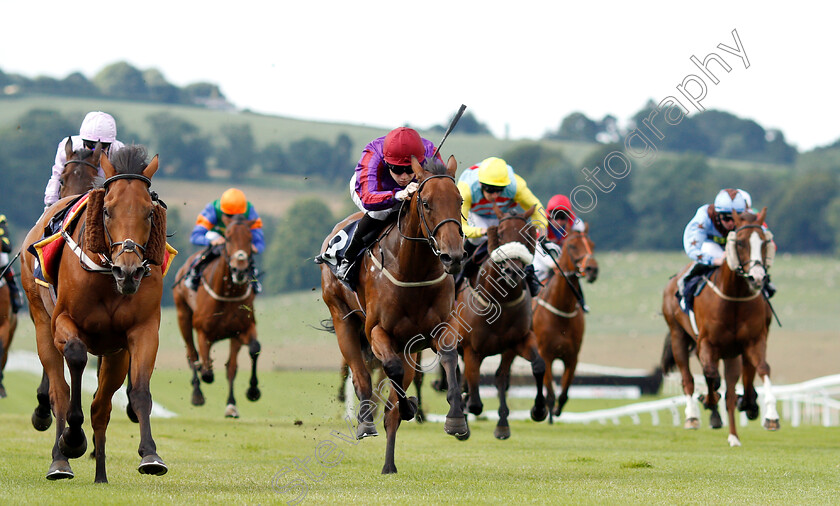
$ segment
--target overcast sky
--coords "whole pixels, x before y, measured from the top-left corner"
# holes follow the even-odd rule
[[[227,98],[240,108],[298,118],[367,124],[387,129],[407,123],[422,127],[445,122],[462,102],[498,136],[536,138],[557,127],[563,117],[577,110],[596,120],[613,113],[622,123],[648,101],[674,96],[688,103],[676,88],[691,74],[700,76],[708,86],[701,107],[725,110],[784,132],[788,141],[805,150],[840,139],[837,104],[838,8],[827,2],[587,2],[547,2],[439,1],[193,2],[164,1],[112,2],[6,1],[0,1],[0,69],[8,73],[62,78],[76,70],[91,78],[107,64],[125,60],[139,69],[157,68],[176,86],[205,80],[219,85]],[[703,60],[714,51],[732,68],[728,74],[714,61],[708,66],[719,81],[715,86],[690,60],[691,55]],[[732,31],[736,29],[750,67],[739,57],[717,48],[720,43],[736,49]],[[700,94],[699,84],[688,84],[689,93]]]

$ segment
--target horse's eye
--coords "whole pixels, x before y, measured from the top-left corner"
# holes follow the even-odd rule
[[[110,214],[108,208],[104,208],[103,211],[103,213],[106,218],[110,218]]]
[[[430,210],[430,205],[429,207],[428,201],[422,201],[422,203],[424,207],[426,210]]]

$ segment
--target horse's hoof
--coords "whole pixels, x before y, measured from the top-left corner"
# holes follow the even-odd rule
[[[81,437],[77,436],[78,441],[68,442],[69,436],[71,432],[69,427],[67,427],[59,438],[59,449],[62,454],[69,459],[79,458],[85,454],[87,449],[87,441],[84,432],[80,427],[78,430]]]
[[[418,401],[416,397],[412,396],[405,399],[407,400],[408,410],[404,414],[403,409],[400,409],[400,415],[402,420],[410,420],[414,418],[417,412],[418,408]]]
[[[168,468],[159,456],[154,454],[143,457],[137,471],[141,474],[160,476],[167,474]]]
[[[540,422],[545,420],[547,416],[548,412],[544,406],[538,406],[536,405],[532,407],[530,414],[532,420],[536,422]]]
[[[554,409],[553,414],[554,416],[558,417],[560,416],[562,412],[562,408],[558,406]]]
[[[722,428],[723,424],[720,414],[717,412],[713,412],[710,416],[710,427],[713,429],[718,429]]]
[[[469,438],[470,432],[466,417],[446,417],[444,429],[447,434],[454,436],[460,440],[465,440]]]
[[[201,378],[204,382],[209,384],[214,382],[214,374],[212,370],[206,370],[208,371],[203,371],[201,374]]]
[[[747,409],[744,411],[748,420],[756,420],[760,414],[759,409],[757,406],[755,408],[751,408]]]
[[[5,389],[1,384],[0,387],[0,398],[5,398],[7,397],[7,393]]]
[[[368,437],[378,436],[378,433],[374,423],[369,421],[364,422],[359,422],[357,429],[357,439],[362,439]]]
[[[343,403],[344,402],[346,401],[346,396],[343,392],[337,395],[339,396],[337,397],[338,401]]]
[[[390,464],[390,465],[386,463],[383,468],[381,474],[395,474],[397,473],[397,469],[395,465],[394,464]]]
[[[51,426],[52,422],[52,416],[50,412],[45,416],[39,416],[37,408],[33,413],[31,420],[33,427],[38,431],[45,431]]]
[[[69,462],[65,460],[54,461],[50,467],[46,476],[47,480],[74,479],[74,474],[71,469]]]
[[[131,422],[135,423],[139,423],[139,420],[137,415],[131,406],[130,402],[129,402],[126,407],[126,412],[127,416]]]
[[[467,406],[468,412],[476,416],[480,415],[483,411],[483,403],[469,403],[468,401]]]
[[[494,433],[494,437],[500,440],[505,440],[510,438],[510,430],[509,426],[496,426]]]
[[[234,404],[228,404],[226,407],[224,416],[227,418],[239,418],[240,415],[237,408]]]
[[[732,447],[740,447],[741,443],[738,437],[735,435],[730,434],[728,437],[728,442],[731,448]]]
[[[417,413],[415,415],[415,421],[420,424],[424,423],[426,419],[424,413],[422,409],[418,407]]]
[[[765,419],[763,425],[764,428],[769,431],[776,431],[780,429],[780,420],[778,419],[773,420],[767,419]]]
[[[687,418],[684,424],[684,428],[687,429],[691,430],[695,430],[699,429],[700,425],[700,422],[698,418]]]
[[[261,392],[258,387],[249,387],[246,392],[246,398],[250,401],[254,402],[260,399],[261,395]]]
[[[200,390],[194,390],[191,399],[191,404],[195,406],[203,406],[205,403],[205,398]]]

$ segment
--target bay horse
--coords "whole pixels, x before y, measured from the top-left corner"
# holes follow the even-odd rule
[[[478,415],[484,410],[479,394],[480,366],[485,357],[502,354],[500,365],[496,372],[496,384],[499,400],[499,419],[493,435],[500,440],[510,438],[506,392],[509,385],[511,363],[518,354],[530,362],[537,390],[534,406],[531,410],[531,418],[538,422],[544,420],[547,414],[542,387],[546,364],[539,354],[536,336],[531,327],[532,318],[531,297],[524,279],[524,267],[532,263],[536,240],[536,231],[528,220],[535,211],[536,205],[523,213],[504,213],[493,205],[500,224],[487,228],[488,255],[478,273],[471,279],[464,280],[464,288],[458,293],[456,303],[458,315],[450,321],[461,339],[459,349],[463,352],[464,366],[464,378],[468,390],[466,407],[471,414]],[[446,378],[451,388],[451,377]]]
[[[193,391],[191,401],[194,406],[204,405],[205,399],[200,388],[199,372],[202,381],[212,383],[214,379],[210,351],[212,344],[225,339],[230,339],[230,354],[226,367],[229,392],[225,413],[226,417],[239,418],[239,413],[234,395],[233,384],[238,369],[237,356],[243,344],[248,347],[252,363],[250,385],[245,396],[251,401],[257,401],[261,395],[256,374],[257,360],[261,347],[257,339],[254,305],[255,292],[251,284],[250,268],[253,253],[251,228],[254,222],[239,215],[232,217],[222,216],[225,227],[225,244],[216,247],[222,248],[223,254],[209,262],[201,274],[201,283],[195,292],[179,281],[173,287],[173,296],[178,318],[178,323],[187,351],[187,359],[192,372]],[[199,251],[190,256],[177,273],[176,279],[183,279],[193,263],[203,252]],[[193,328],[197,334],[198,351],[193,338]]]
[[[149,386],[158,350],[164,256],[166,251],[166,209],[149,186],[158,166],[157,155],[147,164],[145,147],[129,146],[116,153],[112,164],[104,154],[100,160],[106,177],[101,187],[90,192],[78,223],[72,233],[66,231],[55,286],[55,299],[44,282],[34,278],[36,256],[22,256],[22,284],[29,300],[30,314],[34,323],[39,355],[45,374],[38,395],[39,404],[32,417],[34,427],[44,431],[50,424],[50,407],[56,419],[56,435],[47,479],[55,480],[75,477],[67,459],[80,457],[86,451],[87,441],[82,426],[83,421],[81,381],[88,353],[101,357],[97,390],[91,406],[91,418],[96,466],[95,483],[107,483],[105,450],[106,431],[110,417],[112,396],[129,374],[132,387],[129,396],[130,406],[138,416],[140,431],[139,453],[141,460],[138,470],[141,474],[163,475],[169,470],[157,453],[149,418],[152,402]],[[23,244],[27,248],[40,240],[47,222],[72,199],[67,198],[48,209],[27,236]],[[70,370],[71,382],[69,388],[64,378],[64,362]]]
[[[83,148],[74,151],[72,147],[72,140],[68,137],[65,147],[66,161],[60,179],[60,198],[86,193],[93,187],[95,178],[98,176],[98,171],[102,149],[101,143],[97,142],[94,150]]]
[[[721,381],[717,363],[723,359],[726,385],[726,403],[729,427],[729,446],[741,446],[736,429],[735,408],[745,411],[749,419],[757,419],[759,412],[757,396],[753,383],[756,371],[762,379],[764,386],[764,427],[769,430],[779,430],[780,424],[770,377],[770,368],[766,361],[767,338],[772,315],[769,304],[762,296],[762,289],[767,273],[767,248],[770,241],[762,226],[766,213],[766,206],[757,214],[732,212],[736,228],[727,235],[724,263],[704,279],[708,286],[695,298],[694,307],[697,329],[696,334],[689,318],[681,309],[675,296],[678,276],[667,283],[663,296],[663,314],[669,327],[662,358],[663,371],[667,372],[677,366],[681,373],[686,402],[685,429],[699,428],[699,411],[693,399],[694,381],[689,368],[689,353],[695,347],[709,389],[703,405],[711,411],[710,424],[713,428],[721,428],[722,422],[718,409]],[[736,398],[735,388],[743,365],[744,395],[740,400]]]
[[[588,283],[595,282],[598,274],[598,264],[593,254],[595,245],[588,235],[590,225],[586,224],[584,232],[572,230],[566,237],[552,275],[538,296],[533,299],[533,329],[536,334],[539,352],[546,365],[544,384],[546,388],[546,405],[549,410],[549,423],[553,423],[553,416],[560,416],[568,398],[568,392],[573,380],[582,343],[585,327],[584,312],[580,306],[577,295],[581,293],[580,279],[585,278]],[[554,404],[555,397],[552,370],[553,360],[560,358],[563,362],[564,366],[556,408]]]
[[[17,325],[17,316],[12,310],[11,297],[12,297],[10,289],[4,277],[0,277],[0,398],[4,398],[8,395],[2,383],[4,370],[7,362],[9,350]],[[6,266],[0,266],[1,269]]]
[[[357,439],[378,435],[373,419],[373,388],[363,354],[363,340],[367,340],[374,355],[382,364],[391,386],[384,419],[387,441],[383,474],[396,473],[395,456],[396,433],[402,420],[410,420],[416,415],[417,401],[405,393],[418,367],[417,350],[430,347],[438,352],[451,381],[447,397],[450,407],[444,427],[446,433],[464,439],[470,432],[462,411],[455,373],[457,358],[455,339],[448,330],[447,323],[454,299],[454,279],[450,274],[459,272],[464,256],[460,209],[461,197],[454,178],[457,168],[455,157],[450,157],[445,167],[429,159],[423,166],[413,157],[412,169],[419,186],[410,199],[404,201],[395,225],[386,230],[363,257],[356,294],[339,281],[325,263],[321,266],[323,299],[328,308],[342,355],[352,371],[355,393],[360,401],[356,434]],[[360,211],[340,222],[322,245],[322,255],[329,245],[331,237],[361,215]],[[379,397],[384,384],[379,384],[376,392]]]

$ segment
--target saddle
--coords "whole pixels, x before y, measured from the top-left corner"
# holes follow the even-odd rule
[[[681,294],[677,292],[675,295],[679,300],[681,309],[688,315],[691,316],[691,312],[693,312],[693,304],[695,297],[699,295],[705,287],[707,283],[707,277],[702,274],[710,274],[715,269],[713,269],[704,273],[698,273],[685,280],[684,285],[684,292],[681,298]]]
[[[58,267],[61,260],[63,248],[66,241],[64,234],[72,235],[82,211],[85,207],[89,194],[86,193],[75,198],[53,216],[46,225],[41,239],[29,246],[28,252],[37,258],[34,273],[36,283],[46,287],[56,284]]]
[[[352,239],[356,232],[360,219],[351,222],[330,237],[326,250],[321,254],[315,257],[314,262],[318,264],[326,264],[334,275],[343,259]],[[348,273],[347,281],[341,281],[355,293],[358,282],[358,276],[362,262],[360,260],[380,238],[385,236],[396,223],[396,217],[398,213],[392,213],[386,221],[384,228],[363,238],[364,245],[355,257]]]

